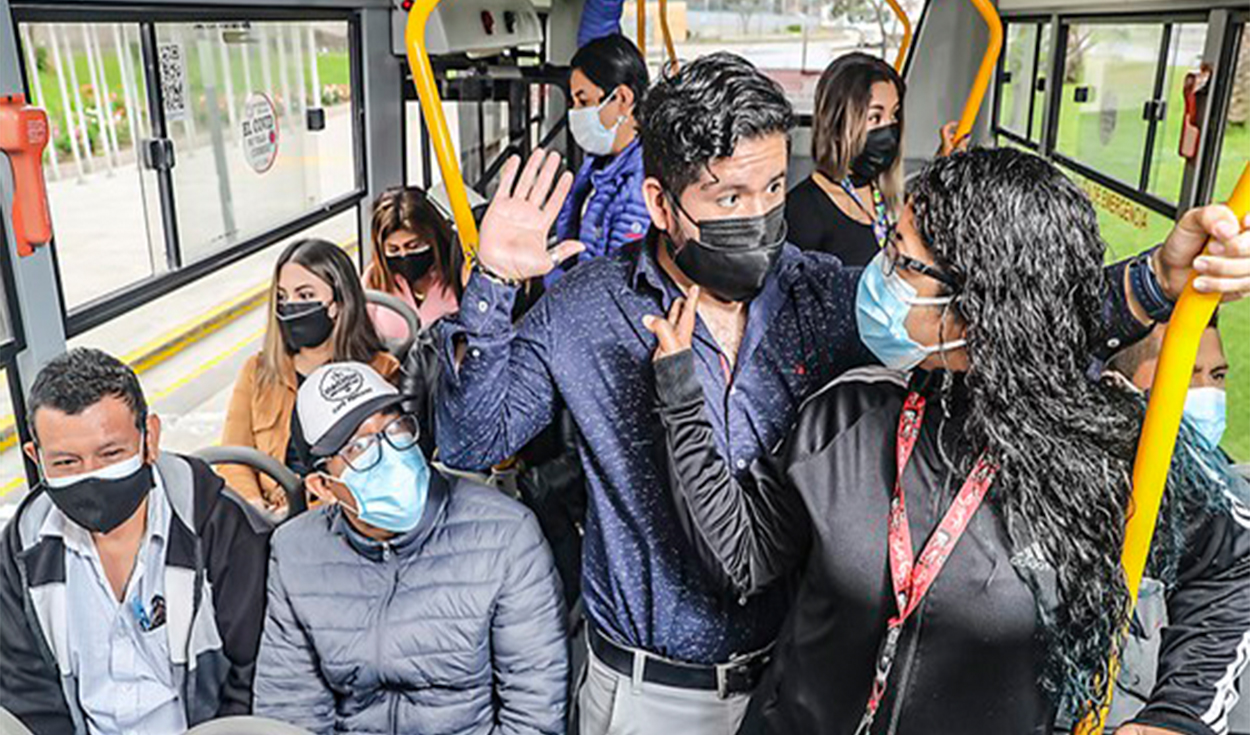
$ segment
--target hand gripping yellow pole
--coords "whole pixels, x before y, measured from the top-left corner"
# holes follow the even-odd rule
[[[958,140],[970,134],[996,67],[1003,43],[1003,32],[1001,20],[991,0],[971,0],[988,26],[990,37],[977,74],[961,115],[955,137]]]
[[[461,245],[469,260],[477,253],[478,231],[469,203],[464,182],[445,117],[425,42],[425,28],[430,15],[440,0],[416,0],[409,13],[405,31],[405,41],[410,69],[419,99],[422,111],[447,192]]]
[[[913,31],[910,21],[905,11],[897,0],[886,0],[902,26],[903,34],[897,54],[893,64],[894,69],[898,72],[902,73],[904,63],[911,44]]]
[[[1192,275],[1168,324],[1159,358],[1134,466],[1131,511],[1126,527],[1122,563],[1133,605],[1137,603],[1139,589],[1148,559],[1185,402],[1201,337],[1221,299],[1220,294],[1205,294],[1194,291]],[[1250,164],[1246,165],[1227,203],[1241,222],[1250,211]],[[1079,735],[1090,735],[1103,732],[1118,666],[1113,662],[1108,690],[1103,707],[1078,725],[1075,731]]]

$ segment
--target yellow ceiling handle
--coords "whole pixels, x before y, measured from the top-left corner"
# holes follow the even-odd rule
[[[646,38],[647,20],[646,16],[647,6],[646,0],[635,0],[636,6],[636,23],[637,45],[643,58],[646,59]]]
[[[905,10],[897,0],[886,0],[902,26],[903,34],[897,54],[893,64],[894,69],[901,74],[912,39],[913,31],[912,26]]]
[[[1133,471],[1132,511],[1126,525],[1122,563],[1132,601],[1135,606],[1149,555],[1153,537],[1201,337],[1221,300],[1221,295],[1198,293],[1194,288],[1192,275],[1169,320],[1159,357]],[[1250,164],[1247,164],[1227,204],[1241,222],[1250,212]],[[1103,707],[1079,724],[1075,732],[1082,735],[1102,732],[1114,684],[1114,674]],[[1112,665],[1113,675],[1119,667]]]
[[[670,30],[668,19],[668,9],[667,0],[658,0],[658,5],[659,21],[663,40],[666,47],[669,59],[671,72],[676,72],[678,66],[678,62],[674,44]]]
[[[1003,44],[1003,30],[1001,20],[991,0],[971,0],[989,28],[989,41],[971,90],[967,99],[960,118],[955,136],[957,140],[971,133],[974,124],[994,73]]]
[[[405,42],[409,64],[424,118],[447,192],[461,245],[467,257],[471,259],[476,253],[478,242],[478,231],[467,196],[465,185],[444,113],[425,42],[425,28],[430,15],[440,0],[416,0],[409,13],[405,31]]]

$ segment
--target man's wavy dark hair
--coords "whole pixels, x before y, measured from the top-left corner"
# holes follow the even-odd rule
[[[780,86],[742,57],[726,52],[717,52],[699,58],[672,74],[659,79],[648,92],[638,113],[645,174],[657,179],[673,194],[678,196],[699,178],[700,171],[714,160],[731,156],[739,142],[778,133],[788,134],[794,124],[793,109]]]
[[[1102,331],[1105,245],[1100,236],[1095,211],[1085,194],[1055,167],[1037,156],[1012,149],[980,149],[934,161],[909,184],[908,194],[919,233],[936,259],[960,284],[952,306],[967,326],[967,416],[953,468],[960,478],[983,447],[1001,466],[990,496],[1015,546],[1037,550],[1057,575],[1057,608],[1048,611],[1038,589],[1039,619],[1049,655],[1044,685],[1055,700],[1080,716],[1105,693],[1110,653],[1118,647],[1129,617],[1130,601],[1120,558],[1131,491],[1131,472],[1144,415],[1143,399],[1117,383],[1089,378],[1090,349]],[[1201,513],[1227,506],[1226,483],[1203,471],[1221,463],[1204,460],[1190,427],[1184,428],[1174,462],[1148,574],[1174,584],[1185,522]]]

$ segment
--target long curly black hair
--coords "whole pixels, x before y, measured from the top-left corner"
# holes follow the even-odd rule
[[[1144,414],[1144,399],[1121,386],[1089,375],[1091,349],[1103,330],[1105,244],[1100,238],[1095,211],[1084,193],[1049,162],[1015,149],[980,149],[938,160],[921,171],[907,188],[918,231],[936,259],[960,284],[952,307],[965,323],[970,367],[964,379],[967,400],[962,471],[983,447],[1001,466],[990,497],[1015,543],[1024,538],[1056,572],[1058,603],[1053,613],[1038,611],[1048,653],[1046,687],[1054,699],[1079,716],[1102,697],[1109,674],[1109,656],[1118,646],[1130,615],[1130,600],[1120,558],[1131,491],[1131,471]],[[1194,465],[1187,429],[1174,465],[1152,559],[1152,575],[1173,581],[1183,525],[1193,513],[1220,505],[1224,490]]]

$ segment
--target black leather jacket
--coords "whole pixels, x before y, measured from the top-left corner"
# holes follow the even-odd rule
[[[733,476],[718,453],[703,408],[703,398],[688,352],[656,362],[657,388],[669,445],[673,494],[690,536],[708,568],[742,599],[773,582],[798,574],[797,599],[744,731],[764,730],[780,734],[854,733],[868,698],[878,648],[893,608],[887,560],[887,520],[895,469],[894,447],[899,412],[907,391],[901,375],[877,368],[851,372],[807,400],[792,434],[776,454]],[[1016,553],[999,516],[988,503],[977,513],[924,602],[904,627],[887,694],[873,727],[873,735],[1051,734],[1058,709],[1040,685],[1046,653],[1038,637],[1036,588],[1046,604],[1046,564],[1036,557]],[[1228,513],[1212,513],[1191,531],[1175,588],[1168,597],[1170,625],[1164,630],[1156,688],[1135,722],[1198,735],[1226,732],[1236,679],[1250,652],[1250,528]],[[962,481],[947,469],[937,444],[942,410],[928,410],[920,437],[904,476],[914,549],[921,549]],[[959,416],[940,432],[949,456]]]

